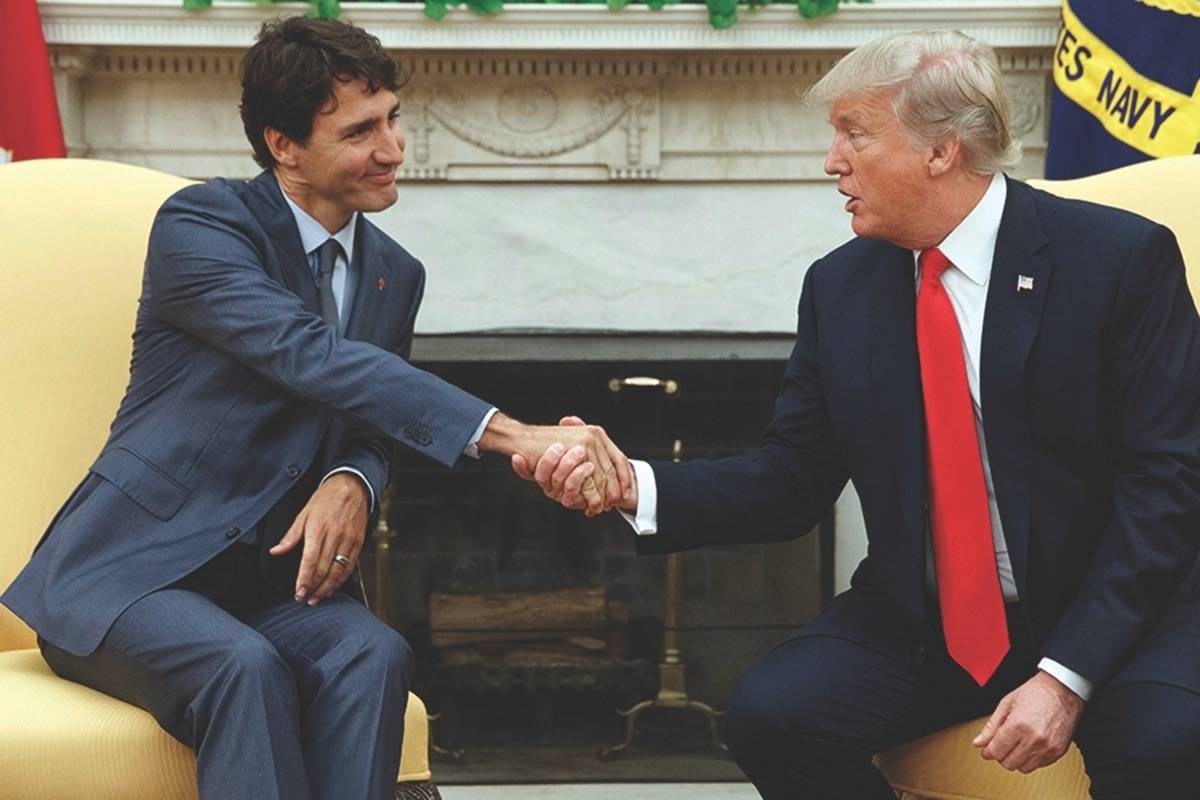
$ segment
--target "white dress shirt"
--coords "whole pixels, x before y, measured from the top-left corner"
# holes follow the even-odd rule
[[[351,309],[345,299],[353,297],[358,281],[358,272],[352,269],[356,228],[359,216],[357,212],[353,212],[348,222],[337,232],[330,234],[323,225],[301,208],[281,189],[283,195],[295,219],[310,270],[315,280],[318,268],[318,250],[330,237],[341,245],[335,260],[331,283],[338,314],[338,331],[343,334],[349,321]],[[497,409],[492,408],[485,416],[464,450],[464,454],[474,458],[479,458],[478,442]],[[367,488],[369,495],[369,507],[373,513],[376,502],[375,491],[363,473],[354,467],[342,466],[332,470],[322,479],[321,484],[338,472],[349,472],[357,476]]]
[[[962,337],[967,376],[973,407],[987,494],[997,569],[1005,601],[1012,602],[1019,600],[995,494],[984,433],[980,397],[980,357],[987,293],[995,248],[1007,193],[1005,177],[996,173],[979,203],[937,247],[953,265],[943,273],[941,281],[951,301]],[[621,512],[638,535],[653,535],[657,529],[657,494],[653,471],[646,462],[632,461],[638,485],[637,517]],[[1087,679],[1051,659],[1042,658],[1037,667],[1053,676],[1086,701],[1094,688]],[[930,538],[926,535],[927,581],[932,589],[936,586]],[[919,288],[919,251],[914,251],[914,289]]]

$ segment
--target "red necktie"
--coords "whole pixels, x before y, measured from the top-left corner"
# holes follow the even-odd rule
[[[1006,618],[995,558],[988,501],[971,397],[966,376],[962,338],[951,302],[940,280],[950,263],[937,248],[924,251],[920,257],[921,277],[917,301],[916,324],[926,422],[930,523],[939,600],[948,654],[981,685],[988,681],[1009,648]]]

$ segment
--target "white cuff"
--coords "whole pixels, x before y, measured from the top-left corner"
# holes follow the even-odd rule
[[[375,507],[375,494],[373,488],[362,472],[355,468],[348,466],[342,466],[331,470],[322,480],[320,485],[323,485],[332,475],[342,472],[348,472],[357,476],[367,488],[369,496],[369,512],[373,514]]]
[[[657,531],[657,491],[653,470],[647,462],[631,459],[630,463],[633,468],[637,484],[637,508],[636,517],[622,510],[621,514],[632,527],[637,535],[654,535]]]
[[[478,448],[478,444],[483,434],[494,415],[498,412],[498,408],[493,407],[487,412],[463,451],[463,455],[476,459],[480,458],[480,453]]]
[[[1089,700],[1094,690],[1093,684],[1087,679],[1059,663],[1049,658],[1042,658],[1038,665],[1038,669],[1045,672],[1053,677],[1086,702]]]

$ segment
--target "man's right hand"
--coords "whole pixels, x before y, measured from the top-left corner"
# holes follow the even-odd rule
[[[559,426],[535,426],[523,424],[498,412],[492,418],[479,442],[479,449],[511,456],[517,474],[529,480],[536,479],[528,469],[523,473],[517,466],[535,464],[547,459],[557,463],[568,454],[576,476],[574,486],[578,507],[590,516],[603,512],[635,496],[632,469],[624,455],[599,426],[586,425],[574,417]]]

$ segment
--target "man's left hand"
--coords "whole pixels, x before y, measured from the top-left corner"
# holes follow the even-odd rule
[[[1007,769],[1028,773],[1053,763],[1067,751],[1084,706],[1081,698],[1049,674],[1040,670],[1035,676],[1003,698],[981,732],[973,741],[985,759],[996,760]]]
[[[280,556],[290,551],[302,540],[304,544],[295,590],[295,600],[314,606],[337,590],[351,574],[364,544],[369,502],[368,491],[360,479],[351,473],[339,472],[329,477],[315,492],[279,543],[270,549],[271,555]],[[343,564],[334,560],[336,555],[344,556],[349,563]]]

